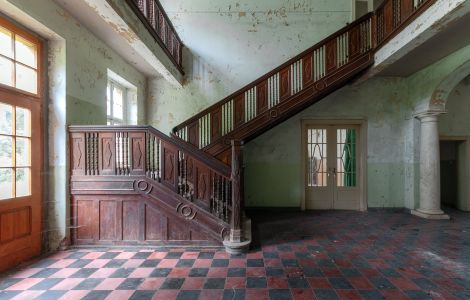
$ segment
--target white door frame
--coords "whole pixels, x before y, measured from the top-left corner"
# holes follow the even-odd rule
[[[457,141],[464,142],[465,144],[466,159],[465,166],[466,166],[465,175],[467,179],[470,179],[470,136],[450,136],[440,135],[439,140],[440,141]],[[466,197],[465,203],[465,207],[461,209],[465,211],[470,211],[470,187],[467,186],[465,193],[465,199]]]
[[[306,167],[305,158],[307,154],[306,150],[307,146],[304,138],[305,132],[309,126],[332,125],[357,125],[360,127],[359,132],[360,144],[361,150],[359,156],[359,163],[361,172],[360,172],[358,181],[360,190],[360,211],[367,211],[367,123],[365,119],[347,119],[325,118],[316,118],[314,119],[302,119],[301,122],[301,180],[302,184],[300,208],[305,211],[306,207]]]

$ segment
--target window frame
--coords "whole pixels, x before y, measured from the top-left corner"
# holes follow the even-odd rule
[[[112,126],[116,126],[123,125],[127,124],[127,102],[128,88],[125,86],[110,78],[108,78],[107,89],[106,102],[108,106],[108,88],[109,90],[109,95],[110,115],[108,115],[108,107],[106,107],[107,125]],[[122,114],[123,118],[121,119],[115,117],[114,112],[114,104],[113,91],[116,86],[123,91],[122,98]]]
[[[9,91],[17,93],[31,97],[37,100],[41,100],[43,95],[43,59],[42,55],[43,51],[43,43],[40,38],[21,28],[3,17],[0,17],[0,26],[10,31],[15,35],[18,35],[35,45],[37,50],[36,57],[36,62],[37,82],[37,89],[36,93],[32,93],[25,90],[20,89],[16,87],[5,84],[0,83],[0,88]],[[14,51],[14,59],[4,56],[0,54],[0,56],[14,62],[15,70],[16,70],[16,63],[17,63],[30,69],[35,69],[27,65],[16,60],[16,54]],[[16,72],[14,74],[14,82],[16,86]],[[12,41],[15,45],[15,39],[13,35]],[[15,51],[15,48],[12,49]]]

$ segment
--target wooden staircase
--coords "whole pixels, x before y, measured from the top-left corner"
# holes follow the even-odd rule
[[[170,137],[149,126],[70,126],[72,240],[74,244],[91,245],[141,244],[162,245],[167,244],[218,245],[224,241],[228,250],[236,252],[244,250],[250,241],[244,225],[242,145],[345,85],[361,72],[372,65],[375,51],[436,0],[386,0],[377,10],[362,17],[236,92],[175,127]]]

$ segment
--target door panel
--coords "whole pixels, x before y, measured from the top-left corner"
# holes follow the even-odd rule
[[[306,209],[335,209],[360,210],[360,188],[358,184],[359,164],[358,165],[359,153],[359,127],[352,125],[323,125],[321,126],[309,126],[304,132],[307,147],[306,152],[306,179],[307,183],[306,190]]]

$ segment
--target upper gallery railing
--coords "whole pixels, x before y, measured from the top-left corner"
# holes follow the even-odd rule
[[[224,139],[236,138],[243,141],[254,133],[260,131],[256,127],[271,126],[266,120],[276,118],[280,112],[286,112],[300,103],[290,101],[300,93],[307,95],[301,99],[295,101],[308,101],[308,91],[313,85],[317,91],[342,80],[351,73],[351,69],[359,69],[359,65],[370,63],[364,61],[364,55],[373,53],[382,45],[434,2],[436,0],[385,0],[376,11],[365,15],[295,57],[239,90],[192,117],[173,129],[173,135],[200,148],[207,150],[212,146],[223,143]]]
[[[181,73],[183,73],[182,64],[182,52],[183,44],[167,15],[158,0],[126,0],[127,2],[151,33],[159,44],[164,50]]]

